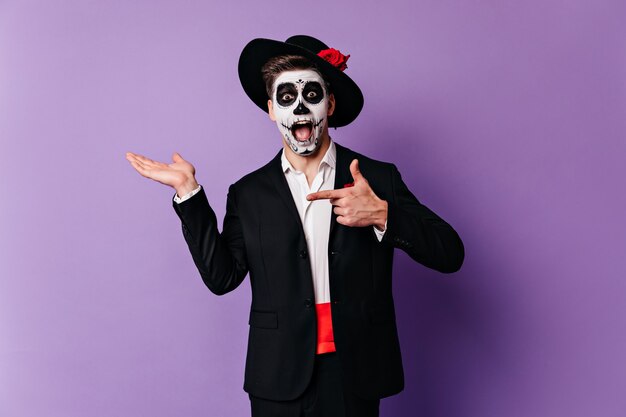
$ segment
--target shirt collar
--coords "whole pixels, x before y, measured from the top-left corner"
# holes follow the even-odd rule
[[[336,166],[336,147],[333,140],[329,137],[330,144],[324,156],[319,165],[318,170],[322,167],[322,164],[325,164],[334,170]],[[297,172],[293,167],[286,157],[285,154],[284,147],[281,156],[281,163],[284,174],[289,170]]]

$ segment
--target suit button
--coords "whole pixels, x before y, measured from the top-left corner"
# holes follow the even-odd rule
[[[303,259],[306,259],[307,257],[307,251],[305,250],[301,250],[299,253],[299,257]]]
[[[314,302],[310,299],[305,299],[304,303],[307,308],[308,308],[312,307],[313,303]]]

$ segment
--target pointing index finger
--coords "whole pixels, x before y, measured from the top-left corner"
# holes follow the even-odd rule
[[[346,192],[344,189],[338,189],[334,190],[326,190],[313,193],[307,195],[307,201],[313,201],[321,199],[336,199],[344,197]]]

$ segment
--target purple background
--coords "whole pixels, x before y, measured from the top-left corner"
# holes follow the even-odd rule
[[[175,150],[193,163],[221,222],[228,185],[273,157],[281,143],[275,125],[246,98],[235,69],[241,48],[253,37],[284,39],[299,32],[314,35],[351,56],[347,72],[363,89],[367,104],[354,124],[330,133],[336,141],[372,157],[395,162],[417,197],[457,228],[468,252],[462,272],[448,277],[426,269],[398,251],[394,287],[406,376],[406,390],[382,402],[381,416],[477,417],[622,416],[626,407],[626,220],[626,51],[626,10],[624,1],[323,1],[300,5],[290,2],[106,1],[0,1],[0,209],[0,416],[247,416],[249,402],[242,388],[250,293],[247,279],[236,292],[217,298],[204,287],[189,254],[170,201],[174,190],[139,176],[123,157],[130,150],[168,163]]]

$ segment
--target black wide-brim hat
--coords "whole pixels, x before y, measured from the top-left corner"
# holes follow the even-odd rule
[[[238,70],[240,81],[246,93],[255,104],[264,111],[268,113],[267,102],[269,98],[267,94],[261,71],[262,66],[271,58],[282,55],[297,55],[306,57],[313,63],[320,72],[325,80],[330,83],[330,90],[334,94],[336,103],[334,113],[328,118],[328,126],[333,127],[339,127],[347,125],[356,119],[362,109],[364,100],[362,92],[355,82],[341,70],[316,54],[330,48],[324,43],[312,37],[303,35],[289,37],[285,42],[261,38],[254,39],[245,46],[239,58]]]

